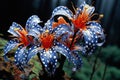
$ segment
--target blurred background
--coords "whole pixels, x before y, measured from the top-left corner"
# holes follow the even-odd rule
[[[87,58],[83,56],[83,65],[81,69],[75,73],[76,72],[71,72],[71,68],[68,67],[69,63],[66,63],[64,69],[68,75],[69,76],[73,78],[75,80],[90,80],[91,75],[93,75],[92,78],[94,80],[120,80],[120,30],[119,32],[120,28],[120,0],[86,0],[87,3],[96,7],[95,13],[102,14],[105,16],[101,19],[101,24],[103,28],[106,35],[106,41],[102,48],[98,52],[97,50],[94,56],[88,57]],[[22,25],[23,26],[25,26],[26,22],[27,19],[32,15],[38,15],[43,22],[45,23],[51,16],[53,9],[58,6],[62,5],[66,6],[73,11],[72,4],[72,2],[74,6],[77,7],[81,4],[82,0],[1,0],[0,3],[0,38],[2,43],[2,39],[9,40],[7,31],[12,23],[12,22],[16,22]],[[2,79],[1,77],[2,73],[0,73],[0,79]],[[96,55],[99,53],[100,52],[100,55]],[[2,51],[2,48],[3,47],[0,47],[1,49]],[[0,46],[3,46],[2,45],[1,43]],[[0,72],[2,71],[0,68]],[[95,72],[94,70],[95,67]]]

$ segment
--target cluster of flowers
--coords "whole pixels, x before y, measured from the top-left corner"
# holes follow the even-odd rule
[[[82,63],[81,57],[80,56],[78,52],[82,52],[81,53],[86,55],[90,55],[93,53],[97,46],[101,46],[104,43],[105,39],[105,38],[102,27],[101,26],[98,22],[97,20],[91,20],[91,19],[94,15],[93,13],[95,9],[94,7],[90,6],[84,2],[75,10],[75,14],[73,14],[71,10],[64,6],[59,6],[53,10],[51,18],[45,23],[44,27],[43,27],[38,23],[41,23],[42,22],[37,15],[33,15],[27,20],[26,24],[25,29],[20,25],[15,22],[13,22],[8,31],[10,33],[14,36],[15,36],[15,38],[9,41],[4,48],[4,56],[6,60],[7,58],[7,53],[12,49],[16,47],[18,47],[16,51],[14,56],[15,60],[14,59],[15,63],[20,70],[23,70],[24,65],[28,64],[31,58],[37,54],[39,54],[39,58],[40,58],[42,63],[44,66],[46,71],[49,72],[54,73],[57,67],[58,59],[60,54],[64,55],[67,59],[75,65],[76,69],[78,69],[81,67]]]

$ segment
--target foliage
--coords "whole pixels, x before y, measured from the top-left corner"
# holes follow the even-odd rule
[[[100,59],[104,62],[105,62],[110,65],[112,66],[116,66],[116,67],[120,68],[120,63],[119,65],[120,57],[120,48],[119,48],[116,46],[108,46],[102,49],[102,54],[100,55]]]

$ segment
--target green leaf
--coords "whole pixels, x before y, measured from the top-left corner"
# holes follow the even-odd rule
[[[42,67],[38,59],[37,55],[31,59],[30,63],[32,63],[34,65],[32,69],[32,73],[33,71],[38,77],[39,75],[40,70],[42,70]]]
[[[32,74],[29,76],[29,80],[31,80],[36,77],[36,74]]]

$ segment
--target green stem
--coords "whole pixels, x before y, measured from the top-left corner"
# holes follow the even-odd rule
[[[98,54],[96,56],[92,70],[91,77],[90,75],[90,80],[94,79],[93,78],[93,76],[95,72],[97,63],[98,57],[100,55],[101,49],[101,47],[98,51]]]
[[[62,69],[64,65],[64,61],[65,63],[66,57],[62,55],[61,56],[62,61],[61,59],[60,63],[59,69],[63,70]],[[71,48],[73,43],[76,36],[77,30],[74,35],[71,43],[69,48]]]
[[[107,62],[104,69],[104,71],[103,75],[102,80],[105,80],[105,77],[107,69]]]

